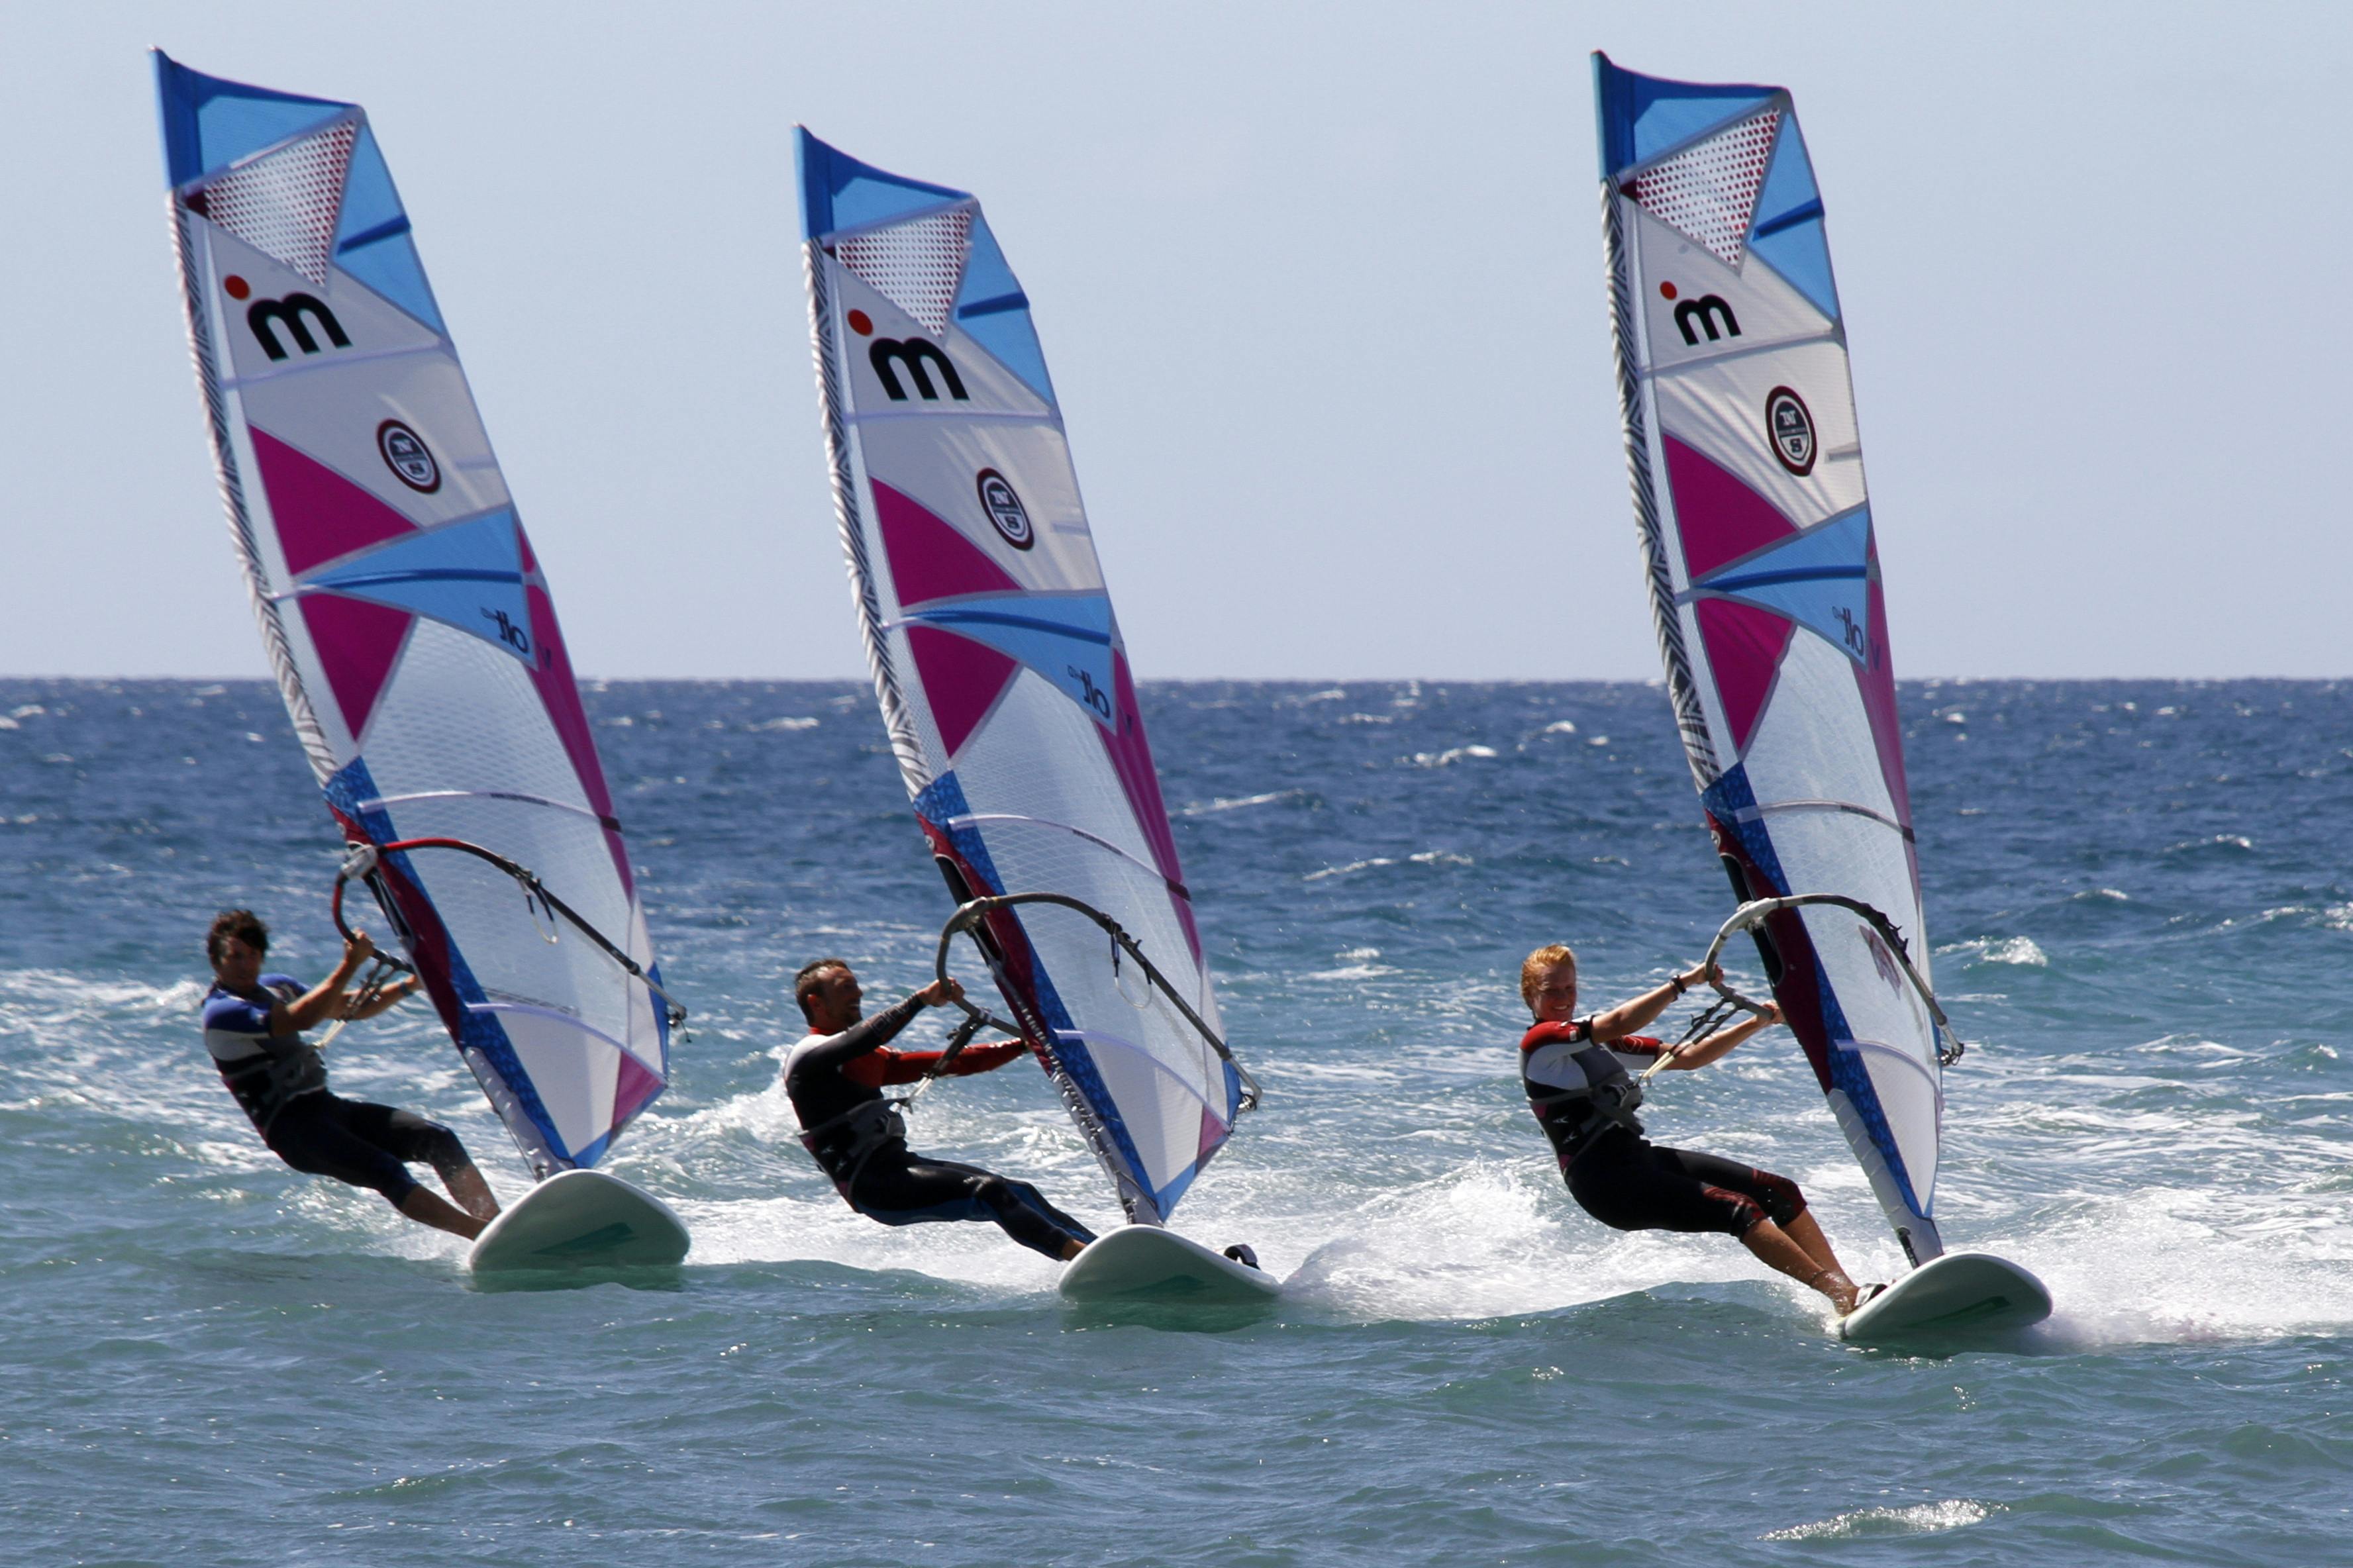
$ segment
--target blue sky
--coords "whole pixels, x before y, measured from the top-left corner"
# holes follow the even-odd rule
[[[2337,676],[2353,672],[2342,601],[2353,564],[2342,482],[2352,228],[2341,82],[2353,64],[2353,8],[2305,5],[57,5],[12,9],[0,83],[10,241],[0,252],[0,457],[12,593],[0,626],[0,674],[259,676],[264,668],[206,454],[166,229],[146,46],[212,73],[367,106],[585,674],[851,678],[863,670],[831,522],[802,298],[789,133],[797,120],[868,163],[978,193],[1036,307],[1113,592],[1139,672],[1160,677],[1650,679],[1657,673],[1620,457],[1603,297],[1587,50],[1649,73],[1792,88],[1829,205],[1900,674],[1921,676]]]

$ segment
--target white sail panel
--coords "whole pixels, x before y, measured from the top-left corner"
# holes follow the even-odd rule
[[[920,822],[957,896],[1046,890],[1076,898],[1119,922],[1212,1031],[1221,1026],[1116,626],[1026,299],[973,197],[860,165],[802,132],[801,157],[812,323],[843,538],[885,721]],[[992,962],[1001,988],[1134,1221],[1160,1223],[1229,1132],[1242,1096],[1235,1068],[1137,973],[1122,973],[1103,931],[1067,910],[1032,904],[991,919]]]
[[[1773,87],[1678,83],[1626,72],[1596,56],[1605,222],[1629,461],[1670,693],[1715,840],[1740,899],[1829,892],[1859,900],[1890,918],[1924,978],[1929,964],[1883,596],[1839,306],[1823,234],[1822,206],[1790,96]],[[1773,915],[1758,936],[1778,998],[1892,1225],[1915,1262],[1943,1250],[1933,1215],[1940,1138],[1939,1031],[1878,932],[1847,910],[1817,905]]]
[[[525,868],[649,973],[658,973],[613,809],[545,583],[513,508],[364,110],[204,77],[157,55],[158,81],[187,318],[225,495],[268,650],[299,735],[345,837],[379,846],[440,837],[480,846]],[[669,1018],[642,982],[545,911],[533,913],[513,879],[470,855],[387,852],[372,884],[451,1035],[536,1173],[595,1163],[666,1082]]]

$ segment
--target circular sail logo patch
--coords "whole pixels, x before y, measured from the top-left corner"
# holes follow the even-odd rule
[[[397,420],[386,420],[379,426],[375,437],[380,454],[392,471],[405,485],[419,492],[429,494],[438,490],[441,479],[437,462],[420,437],[408,426]]]
[[[1016,549],[1029,551],[1036,542],[1033,527],[1019,497],[1007,479],[994,468],[984,468],[977,473],[976,484],[979,502],[1000,535]]]
[[[1768,394],[1765,409],[1768,436],[1778,459],[1788,471],[1799,478],[1809,475],[1814,466],[1817,453],[1816,429],[1809,409],[1798,394],[1787,386],[1778,386]]]

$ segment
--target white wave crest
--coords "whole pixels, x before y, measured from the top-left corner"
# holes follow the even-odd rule
[[[1958,1499],[1900,1508],[1880,1508],[1852,1510],[1821,1521],[1766,1533],[1758,1539],[1771,1542],[1859,1539],[1938,1532],[1980,1523],[2000,1510],[1999,1506]]]

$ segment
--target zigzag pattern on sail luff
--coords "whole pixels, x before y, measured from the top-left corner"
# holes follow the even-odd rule
[[[1721,774],[1683,637],[1670,562],[1658,511],[1642,407],[1630,260],[1627,254],[1622,217],[1614,187],[1605,180],[1602,190],[1608,279],[1622,424],[1639,536],[1643,549],[1652,612],[1671,700],[1694,779],[1704,791]]]
[[[809,291],[813,349],[818,366],[824,429],[839,536],[850,566],[854,601],[886,731],[911,797],[932,782],[922,745],[889,655],[873,571],[862,526],[830,320],[829,297],[819,241],[812,238],[804,243],[805,272]]]
[[[184,311],[195,365],[207,416],[207,434],[234,542],[244,567],[249,597],[272,671],[285,700],[300,743],[322,787],[339,765],[300,680],[297,667],[275,603],[269,598],[266,574],[237,468],[225,392],[221,386],[209,331],[190,223],[196,221],[174,193],[167,195],[175,255],[182,271]]]

